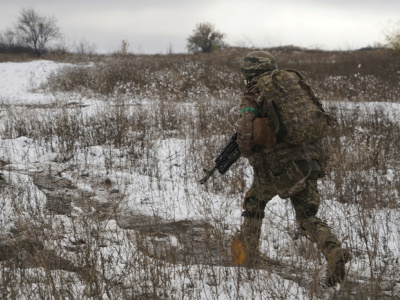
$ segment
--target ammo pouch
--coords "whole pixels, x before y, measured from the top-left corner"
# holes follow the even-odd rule
[[[256,118],[253,122],[253,126],[252,130],[254,142],[258,145],[264,146],[265,147],[269,150],[271,150],[276,143],[275,130],[273,123],[268,119],[266,118]]]
[[[271,171],[269,171],[269,175],[278,194],[282,199],[289,198],[294,195],[303,190],[306,186],[306,181],[309,174],[305,175],[300,169],[298,165],[292,160],[289,167],[285,173],[281,175],[277,176],[273,175]]]

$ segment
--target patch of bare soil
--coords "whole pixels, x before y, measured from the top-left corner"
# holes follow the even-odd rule
[[[89,106],[76,101],[70,101],[72,102],[62,103],[62,104],[55,102],[48,103],[30,104],[0,104],[0,111],[7,110],[11,108],[20,107],[24,107],[30,109],[51,109],[63,107],[64,108],[81,108]]]
[[[44,267],[49,270],[54,270],[58,269],[73,272],[79,272],[79,268],[75,266],[72,262],[57,255],[54,250],[46,249],[42,243],[33,239],[25,238],[15,238],[0,242],[0,261],[11,260],[17,267],[24,268],[29,268]]]
[[[231,261],[230,254],[227,252],[229,240],[228,236],[222,236],[220,231],[215,228],[207,222],[192,220],[166,221],[159,218],[151,218],[141,215],[131,215],[125,214],[118,217],[118,222],[119,226],[125,229],[132,229],[136,230],[141,238],[137,239],[140,241],[139,249],[147,255],[168,261],[172,263],[199,264],[204,264],[224,266],[231,266]]]

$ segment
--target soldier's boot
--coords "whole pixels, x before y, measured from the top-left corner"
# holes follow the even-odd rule
[[[233,258],[235,264],[242,265],[246,267],[251,268],[255,267],[259,258],[259,253],[258,248],[261,234],[262,220],[264,216],[264,213],[257,213],[246,211],[243,212],[244,220],[239,231],[233,238],[231,249],[232,254]]]
[[[341,247],[337,247],[329,252],[327,259],[328,263],[327,267],[326,284],[329,286],[334,286],[339,283],[344,279],[345,275],[345,264],[349,261],[351,257],[350,252],[346,249],[342,249]]]
[[[345,275],[345,264],[350,260],[350,253],[347,249],[343,249],[339,240],[331,231],[330,227],[320,219],[317,217],[314,216],[306,218],[298,218],[297,222],[301,233],[305,235],[308,239],[317,244],[319,249],[325,257],[328,263],[326,281],[327,285],[331,286],[335,285],[344,279]]]

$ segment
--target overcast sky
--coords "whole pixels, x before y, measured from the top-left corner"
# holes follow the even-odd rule
[[[392,22],[400,20],[400,0],[190,0],[11,0],[0,0],[0,32],[15,23],[22,8],[33,8],[42,14],[55,17],[69,45],[74,45],[83,40],[95,45],[98,52],[113,52],[119,49],[123,39],[129,42],[129,51],[137,53],[166,53],[170,48],[174,52],[186,52],[186,40],[198,23],[209,22],[215,25],[215,28],[226,35],[225,41],[232,46],[244,46],[267,47],[286,45],[293,45],[310,48],[335,49],[343,50],[356,49],[384,41],[383,30]]]

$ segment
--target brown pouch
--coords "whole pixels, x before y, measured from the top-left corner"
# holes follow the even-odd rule
[[[270,151],[276,143],[275,130],[273,123],[268,119],[266,118],[256,118],[253,122],[253,138],[255,143],[262,146],[266,147]]]

